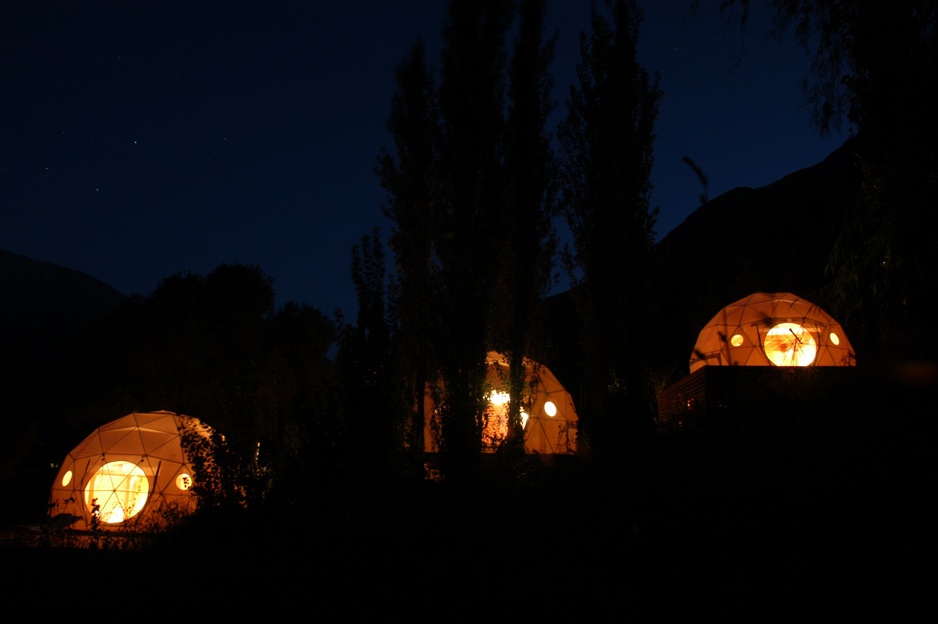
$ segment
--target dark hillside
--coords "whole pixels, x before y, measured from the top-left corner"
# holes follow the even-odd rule
[[[642,330],[653,332],[658,343],[654,363],[663,377],[680,377],[688,373],[688,361],[699,332],[721,308],[753,292],[791,292],[832,312],[823,297],[827,257],[838,234],[838,221],[854,183],[849,141],[822,162],[790,174],[769,185],[755,189],[740,186],[700,206],[655,246],[658,262],[657,293],[647,305],[655,306],[656,326]],[[569,291],[546,299],[543,309],[559,362],[552,364],[552,369],[564,383],[576,384],[577,345],[566,338],[575,335],[576,317]]]
[[[661,335],[663,351],[679,358],[685,368],[699,330],[723,307],[753,292],[790,292],[815,303],[833,313],[823,296],[827,258],[839,232],[839,220],[854,188],[855,178],[851,164],[850,146],[849,141],[822,162],[788,175],[762,188],[736,188],[702,205],[658,243],[660,295],[655,303],[660,306],[660,326],[654,329]]]
[[[0,250],[0,326],[3,332],[3,358],[7,361],[24,362],[30,364],[46,364],[63,361],[73,361],[96,325],[126,298],[122,293],[102,282],[81,272]]]
[[[6,519],[31,500],[42,502],[45,496],[43,491],[35,492],[36,483],[44,484],[51,478],[41,460],[46,455],[42,450],[56,443],[57,425],[69,416],[71,406],[64,405],[68,391],[82,366],[80,355],[95,328],[127,298],[120,292],[98,280],[78,271],[0,250],[0,380],[0,425],[3,431],[0,443],[0,518]]]

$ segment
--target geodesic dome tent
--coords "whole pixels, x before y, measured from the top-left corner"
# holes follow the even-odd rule
[[[704,366],[855,366],[855,353],[840,324],[826,312],[815,304],[790,293],[768,293],[756,292],[721,309],[700,332],[690,359],[690,373]]]
[[[71,451],[62,463],[51,490],[49,512],[51,518],[64,517],[75,520],[70,527],[80,530],[93,528],[148,527],[161,524],[161,513],[189,513],[195,509],[195,499],[192,493],[193,471],[183,443],[183,435],[193,434],[208,438],[212,431],[195,418],[166,411],[132,413],[99,427]]]
[[[571,454],[576,452],[578,417],[572,397],[557,378],[547,367],[525,357],[524,362],[527,375],[526,391],[522,408],[522,420],[525,438],[524,443],[525,452],[531,454]],[[487,381],[492,388],[488,395],[487,424],[483,431],[483,452],[494,452],[499,442],[506,437],[508,429],[508,360],[499,353],[489,351],[486,361],[488,368]],[[439,415],[428,391],[425,409],[424,432],[425,451],[433,453],[438,452],[439,447],[436,433],[439,429]]]

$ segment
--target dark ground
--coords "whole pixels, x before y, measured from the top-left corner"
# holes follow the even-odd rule
[[[406,488],[347,487],[313,491],[295,506],[220,524],[199,524],[144,549],[76,549],[8,541],[0,550],[5,579],[0,592],[5,608],[29,608],[31,613],[127,616],[139,602],[150,615],[221,616],[257,613],[324,616],[334,620],[394,617],[418,621],[487,616],[559,619],[657,621],[679,616],[708,616],[736,622],[862,616],[898,621],[935,611],[935,485],[934,388],[891,385],[868,388],[865,396],[844,397],[844,411],[821,418],[808,408],[781,424],[728,423],[701,431],[658,434],[638,440],[612,464],[579,457],[550,465],[534,463],[524,482],[487,482],[471,487],[429,482]]]

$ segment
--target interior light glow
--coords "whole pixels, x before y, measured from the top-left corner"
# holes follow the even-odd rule
[[[836,333],[832,332],[830,334],[830,339],[831,343],[835,346],[838,346],[840,343],[840,339],[839,337]]]
[[[499,437],[504,438],[507,434],[508,429],[507,424],[507,406],[510,402],[510,395],[508,392],[494,391],[488,395],[488,400],[492,408],[491,419],[487,428],[487,432],[490,437]],[[526,426],[529,416],[523,409],[520,413],[522,428]]]
[[[744,339],[741,334],[734,334],[730,340],[730,344],[734,347],[738,347],[742,345]]]
[[[71,470],[68,470],[63,476],[62,481],[62,485],[63,487],[68,486],[71,481],[73,474]]]
[[[489,397],[489,402],[494,405],[503,405],[508,403],[510,399],[509,393],[505,392],[492,392]]]
[[[771,363],[777,366],[808,366],[813,362],[817,354],[817,344],[811,333],[797,323],[785,322],[776,325],[767,332],[763,344],[765,352]]]
[[[119,523],[134,516],[143,509],[149,494],[149,482],[141,467],[126,461],[114,461],[101,466],[90,479],[84,493],[87,509],[93,512],[92,505],[98,505],[98,516],[101,522],[109,524]]]
[[[192,486],[192,479],[190,475],[185,473],[182,473],[176,477],[175,483],[178,489],[184,491],[189,490]]]
[[[554,417],[557,413],[557,408],[555,404],[551,401],[547,401],[544,406],[545,413],[550,417]]]

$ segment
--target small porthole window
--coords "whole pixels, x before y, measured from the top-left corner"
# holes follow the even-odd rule
[[[176,477],[175,481],[177,488],[183,491],[189,490],[192,486],[192,479],[190,475],[185,473],[182,473]]]

